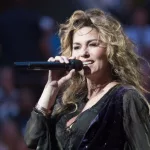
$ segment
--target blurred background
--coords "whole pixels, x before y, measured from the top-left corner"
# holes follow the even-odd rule
[[[26,123],[32,110],[39,98],[46,82],[47,78],[47,72],[41,71],[43,72],[36,71],[16,70],[13,65],[14,62],[19,61],[46,61],[51,56],[58,55],[60,50],[60,42],[57,33],[59,24],[64,22],[75,10],[80,9],[84,10],[90,8],[100,8],[111,14],[121,22],[126,33],[138,47],[135,51],[145,58],[149,63],[150,61],[150,0],[78,0],[41,0],[1,0],[0,3],[0,150],[27,150],[23,138]],[[150,75],[150,71],[148,68],[148,64],[141,62],[142,67],[144,71],[143,82],[145,87],[150,90],[150,78],[148,81],[148,75]],[[146,94],[147,99],[150,101],[150,94]]]

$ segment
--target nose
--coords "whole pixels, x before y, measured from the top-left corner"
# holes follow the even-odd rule
[[[88,49],[85,49],[81,51],[80,56],[81,57],[88,58],[90,55],[88,51]]]

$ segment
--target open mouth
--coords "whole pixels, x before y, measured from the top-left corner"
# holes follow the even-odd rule
[[[83,66],[86,66],[93,63],[95,61],[89,60],[91,61],[87,61],[83,62]]]

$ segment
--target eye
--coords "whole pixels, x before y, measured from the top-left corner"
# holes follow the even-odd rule
[[[95,47],[99,46],[99,43],[97,42],[93,43],[90,43],[89,46]]]
[[[80,49],[80,46],[75,46],[74,45],[73,50],[77,50]]]

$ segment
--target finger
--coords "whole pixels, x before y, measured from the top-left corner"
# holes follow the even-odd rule
[[[61,78],[58,82],[59,85],[61,86],[62,85],[72,77],[75,73],[75,69],[72,69],[67,75]]]
[[[61,62],[59,63],[64,63],[65,62],[63,58],[64,57],[58,56],[57,57],[56,55],[55,60]]]
[[[73,69],[67,74],[66,78],[67,80],[71,78],[75,73],[75,69]]]
[[[48,62],[52,61],[52,62],[56,60],[52,57],[51,56],[48,60]]]
[[[76,59],[76,57],[75,56],[71,56],[71,57],[68,58],[70,59]]]
[[[65,63],[67,63],[68,65],[69,61],[68,58],[65,56],[60,56],[64,59]]]
[[[56,60],[52,57],[51,56],[48,60],[48,62],[54,62]],[[49,77],[51,73],[51,70],[49,70]]]
[[[67,75],[63,77],[58,81],[58,85],[61,86],[72,77],[75,73],[75,69],[72,69]]]

